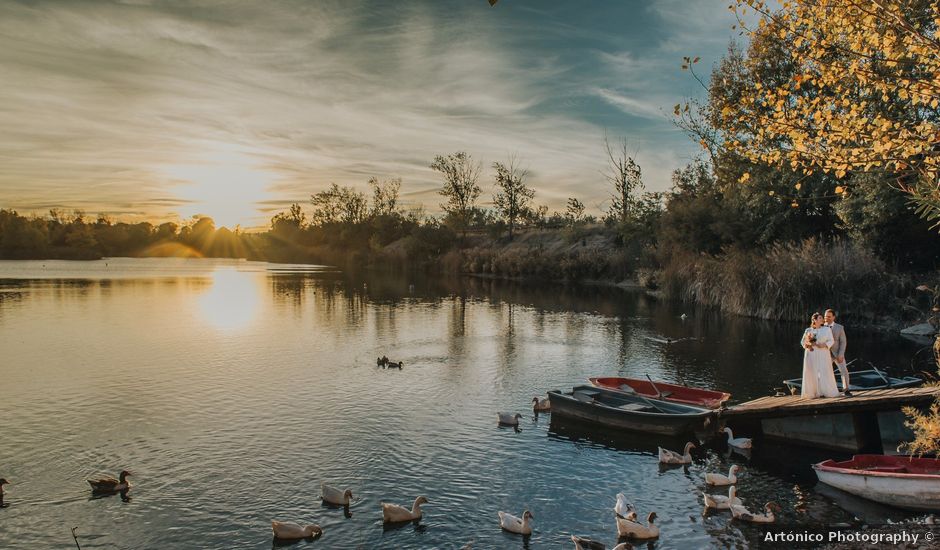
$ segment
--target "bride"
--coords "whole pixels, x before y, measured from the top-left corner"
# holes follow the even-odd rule
[[[818,313],[814,313],[811,318],[811,326],[804,332],[801,343],[805,350],[804,354],[801,398],[834,397],[839,395],[838,389],[832,367],[832,361],[829,348],[833,345],[834,341],[831,329],[823,324],[823,316]]]

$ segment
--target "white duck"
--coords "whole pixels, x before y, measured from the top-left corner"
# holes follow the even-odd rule
[[[547,398],[540,399],[538,396],[534,396],[532,400],[533,406],[533,410],[537,412],[543,412],[550,411],[550,400]]]
[[[580,537],[576,535],[571,535],[571,539],[575,544],[575,550],[606,550],[606,546],[602,543],[584,537]],[[625,542],[619,544],[612,549],[614,550],[632,550],[633,546]]]
[[[769,502],[764,506],[765,514],[756,514],[749,511],[742,505],[731,505],[731,511],[734,518],[755,523],[771,523],[775,522],[775,517],[774,512],[780,512],[781,508],[775,502]]]
[[[395,504],[382,503],[383,513],[383,521],[387,523],[403,522],[416,520],[422,518],[422,512],[419,505],[429,503],[428,499],[424,496],[418,496],[414,502],[411,510]]]
[[[627,537],[635,539],[651,539],[658,538],[660,534],[659,526],[654,525],[654,521],[657,517],[655,512],[651,512],[647,518],[647,526],[633,520],[618,517],[616,518],[619,537]]]
[[[513,533],[524,535],[530,535],[532,532],[532,527],[529,521],[535,517],[527,510],[525,510],[521,519],[511,514],[500,511],[497,512],[500,520],[500,525],[502,529]]]
[[[711,495],[707,493],[703,493],[704,501],[706,508],[722,510],[730,509],[731,506],[736,505],[742,506],[743,504],[742,500],[736,496],[736,488],[731,485],[727,496],[719,495]]]
[[[726,427],[723,431],[727,434],[727,442],[730,447],[741,449],[752,449],[752,440],[749,438],[734,438],[733,434],[731,429]]]
[[[350,489],[343,491],[340,490],[321,482],[321,497],[323,501],[332,504],[344,506],[349,506],[350,500],[354,497]]]
[[[523,415],[517,413],[515,414],[509,413],[497,412],[498,416],[498,421],[500,424],[512,426],[518,426],[519,422]]]
[[[630,519],[635,521],[637,517],[637,513],[635,507],[632,503],[628,502],[623,492],[616,495],[616,502],[614,510],[617,516]]]
[[[684,453],[680,455],[679,453],[660,447],[658,448],[659,462],[663,464],[688,464],[692,462],[692,458],[689,450],[696,447],[693,443],[690,442],[685,445]]]
[[[271,521],[272,529],[275,538],[287,540],[309,538],[321,535],[323,531],[321,527],[317,525],[309,525],[303,526],[293,523],[287,522]]]
[[[729,472],[727,476],[717,473],[705,473],[705,481],[707,485],[718,486],[734,485],[737,481],[736,473],[739,471],[740,467],[735,464],[730,467]]]

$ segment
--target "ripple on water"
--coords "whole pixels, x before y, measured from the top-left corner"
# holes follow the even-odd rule
[[[532,510],[536,517],[530,548],[569,547],[571,532],[614,543],[617,533],[612,510],[616,493],[625,492],[643,514],[656,510],[663,535],[652,549],[753,546],[757,529],[731,522],[729,513],[702,516],[703,473],[742,463],[740,493],[753,510],[772,499],[784,506],[784,519],[793,523],[852,521],[841,505],[860,517],[894,517],[816,488],[807,464],[818,459],[775,448],[757,449],[751,461],[724,457],[709,447],[689,468],[659,469],[656,446],[680,450],[686,441],[600,432],[531,413],[531,396],[570,387],[593,375],[651,376],[721,387],[742,400],[759,395],[797,369],[789,326],[759,329],[727,319],[683,324],[667,306],[632,294],[596,289],[578,291],[517,287],[508,295],[493,283],[408,294],[408,282],[390,278],[351,285],[334,275],[245,273],[259,286],[258,306],[247,329],[213,324],[195,305],[212,286],[211,269],[169,278],[167,266],[151,277],[145,269],[104,288],[98,281],[25,283],[16,300],[0,300],[0,340],[3,344],[4,415],[0,415],[0,474],[11,479],[0,528],[4,547],[70,548],[70,536],[48,525],[78,525],[82,548],[269,548],[271,519],[322,524],[327,534],[312,545],[302,542],[293,548],[459,548],[473,539],[475,548],[519,548],[522,538],[500,532],[495,512]],[[380,502],[408,505],[421,493],[429,498],[422,524],[383,529]],[[134,471],[129,502],[117,496],[92,499],[85,478],[95,474],[116,475],[123,467]],[[352,489],[356,498],[348,511],[324,506],[318,499],[321,481]],[[889,341],[858,350],[868,357],[904,357]],[[519,431],[495,425],[498,410],[523,413]],[[375,368],[376,355],[406,362],[401,371]],[[664,345],[645,336],[694,337],[699,340]],[[760,370],[753,369],[753,340],[767,355]]]

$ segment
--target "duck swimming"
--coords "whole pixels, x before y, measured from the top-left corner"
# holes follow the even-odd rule
[[[105,476],[100,478],[87,480],[91,487],[93,492],[98,493],[108,493],[124,491],[130,488],[130,483],[126,478],[133,474],[126,470],[122,470],[119,475],[119,480],[109,476]]]

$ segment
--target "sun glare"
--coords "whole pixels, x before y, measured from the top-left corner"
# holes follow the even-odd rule
[[[207,292],[199,297],[199,306],[204,317],[214,328],[225,331],[232,331],[245,329],[254,321],[260,308],[260,290],[254,273],[239,272],[233,269],[222,269],[214,272],[212,276],[212,285]]]
[[[177,191],[179,197],[188,203],[181,208],[180,215],[187,218],[199,214],[212,217],[217,227],[225,226],[231,229],[237,225],[248,228],[265,223],[260,207],[263,200],[273,198],[268,189],[275,175],[265,171],[248,155],[240,151],[225,149],[207,155],[205,160],[197,163],[164,167],[164,172],[183,185]]]

